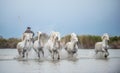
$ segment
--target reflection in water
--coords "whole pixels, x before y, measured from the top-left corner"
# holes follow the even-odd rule
[[[106,60],[104,57],[103,59],[101,54],[99,54],[96,56],[100,58],[95,58],[94,51],[95,50],[80,50],[78,51],[78,55],[74,57],[68,57],[67,53],[64,51],[62,51],[61,58],[61,60],[52,60],[49,56],[41,59],[37,59],[37,57],[34,52],[31,52],[31,54],[28,60],[21,60],[13,59],[17,54],[16,50],[12,49],[7,49],[5,50],[0,50],[0,73],[120,73],[120,69],[119,71],[120,65],[120,50],[109,50],[110,54],[108,58]],[[5,52],[8,51],[10,52]]]

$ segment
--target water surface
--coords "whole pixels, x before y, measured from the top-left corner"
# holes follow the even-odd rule
[[[15,59],[18,55],[17,50],[15,49],[0,49],[0,73],[120,73],[120,50],[115,50],[111,49],[109,50],[110,54],[108,58],[109,59],[98,58],[97,59],[95,55],[94,54],[94,50],[85,50],[81,49],[78,51],[78,55],[75,56],[75,58],[70,58],[66,57],[68,56],[66,52],[63,50],[61,53],[61,60],[57,61],[58,60],[53,61],[49,56],[45,56],[47,57],[40,59],[42,60],[38,60],[36,55],[34,51],[33,50],[31,51],[29,56],[29,60],[21,61],[20,61],[16,59]]]

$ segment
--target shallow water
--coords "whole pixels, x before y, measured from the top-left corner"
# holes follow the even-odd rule
[[[78,54],[72,58],[68,58],[68,57],[67,53],[63,50],[61,52],[61,60],[57,61],[58,60],[53,61],[49,55],[50,54],[46,54],[45,58],[41,58],[41,60],[38,60],[36,54],[32,49],[29,56],[29,60],[21,61],[20,61],[16,59],[15,59],[18,55],[17,50],[15,49],[0,49],[0,73],[120,73],[120,48],[119,50],[115,50],[111,49],[109,51],[110,54],[108,58],[107,59],[103,59],[101,55],[100,57],[101,54],[97,55],[98,59],[94,54],[94,50],[90,50],[86,49],[88,50],[79,49]]]

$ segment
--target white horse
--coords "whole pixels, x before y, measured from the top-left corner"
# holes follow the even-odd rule
[[[72,33],[71,36],[70,42],[67,42],[65,46],[65,49],[68,53],[69,54],[73,56],[76,52],[77,54],[78,46],[78,39],[76,34],[74,33]]]
[[[46,43],[48,39],[48,35],[46,35],[46,34],[39,31],[38,33],[37,31],[38,39],[34,42],[34,46],[33,47],[35,51],[38,55],[39,59],[40,57],[40,53],[41,51],[43,56],[44,56],[44,52],[43,47],[44,49],[45,43]]]
[[[46,44],[46,48],[48,49],[52,56],[52,57],[54,61],[54,58],[57,54],[58,58],[57,58],[59,61],[60,57],[60,33],[58,32],[52,32],[48,41]]]
[[[25,33],[23,34],[24,38],[22,41],[17,44],[17,49],[20,56],[21,57],[25,58],[23,57],[25,57],[25,52],[26,54],[26,58],[28,58],[28,53],[31,49],[32,47],[33,49],[33,40],[32,42],[33,34],[31,33]]]
[[[106,54],[104,56],[106,59],[109,54],[108,50],[109,46],[108,43],[109,39],[109,35],[106,33],[102,35],[104,36],[100,37],[102,38],[102,42],[97,42],[95,45],[95,51],[96,55],[98,52],[102,52]]]

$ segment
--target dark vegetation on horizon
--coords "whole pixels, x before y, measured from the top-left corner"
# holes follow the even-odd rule
[[[95,43],[97,42],[101,42],[102,40],[101,41],[101,36],[89,35],[80,35],[79,37],[78,35],[79,43],[79,48],[88,49],[94,48]],[[0,37],[0,48],[16,48],[17,43],[21,41],[21,39],[16,38],[12,38],[6,39],[1,36]],[[109,44],[110,48],[116,49],[120,49],[120,36],[112,36],[114,37],[110,37],[110,41]],[[65,45],[69,40],[70,42],[70,35],[67,35],[61,38],[61,43],[62,41]]]

